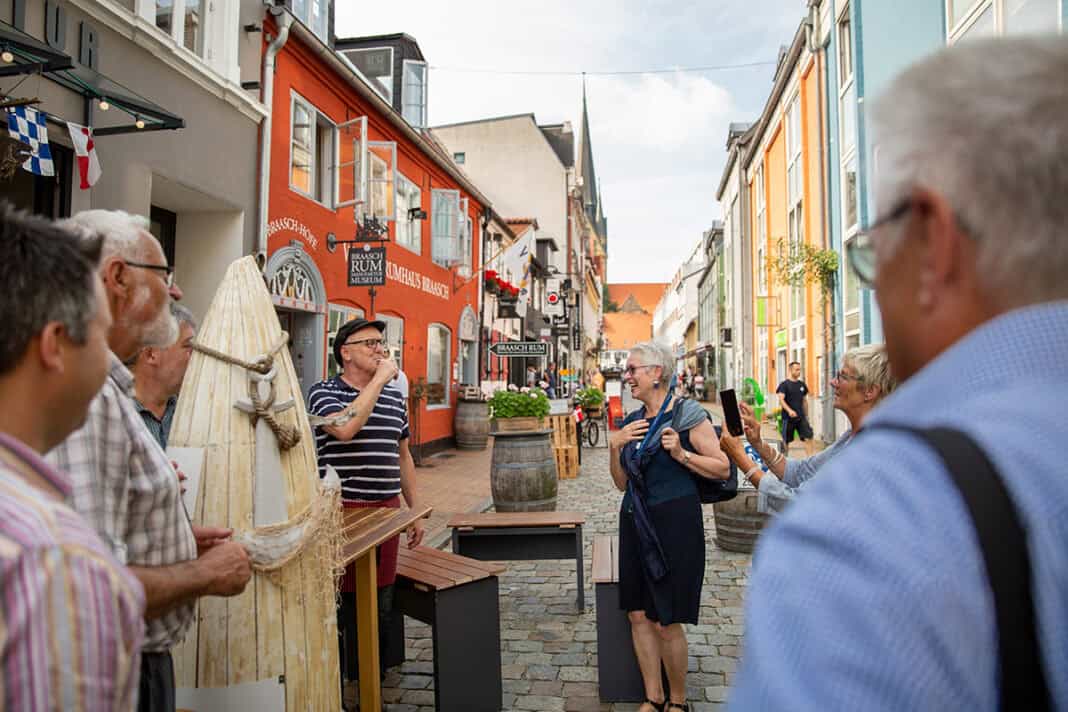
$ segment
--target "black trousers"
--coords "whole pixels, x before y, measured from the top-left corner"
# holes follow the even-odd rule
[[[175,682],[173,662],[170,652],[156,653],[144,652],[141,657],[141,667],[140,674],[138,712],[175,712],[176,708],[175,695]]]
[[[358,631],[356,621],[356,594],[351,592],[341,592],[341,604],[338,610],[338,624],[341,676],[343,680],[356,681],[358,677],[358,665],[357,642]],[[380,674],[384,676],[386,662],[391,656],[388,648],[389,638],[389,630],[393,613],[393,597],[394,585],[378,587],[378,609]]]

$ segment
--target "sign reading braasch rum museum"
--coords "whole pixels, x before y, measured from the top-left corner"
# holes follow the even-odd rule
[[[384,247],[365,249],[353,249],[348,252],[348,286],[377,286],[385,284],[386,264],[385,251]]]

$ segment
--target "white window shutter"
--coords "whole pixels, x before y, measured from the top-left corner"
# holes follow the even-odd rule
[[[367,117],[358,117],[337,125],[338,143],[338,163],[334,174],[338,180],[339,201],[335,204],[337,209],[356,205],[357,216],[363,213],[362,207],[367,198],[367,184],[368,180],[367,169],[368,162]]]

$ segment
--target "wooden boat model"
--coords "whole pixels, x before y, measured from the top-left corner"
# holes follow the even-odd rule
[[[171,446],[204,448],[205,458],[192,517],[195,524],[233,527],[236,539],[249,546],[256,572],[243,594],[230,598],[211,597],[199,599],[195,625],[174,652],[179,707],[200,712],[216,710],[337,711],[341,710],[334,574],[338,554],[339,484],[320,485],[314,443],[287,343],[263,279],[252,256],[232,263],[203,321],[177,405],[170,440]]]

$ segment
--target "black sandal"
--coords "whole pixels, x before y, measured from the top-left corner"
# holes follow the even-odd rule
[[[681,710],[684,712],[689,712],[690,708],[689,709],[688,703],[677,703],[668,701],[666,703],[667,707],[666,708],[667,710],[676,709]]]
[[[641,704],[647,704],[653,707],[656,712],[664,712],[664,706],[668,703],[666,701],[659,703],[655,702],[650,699],[646,698]]]

